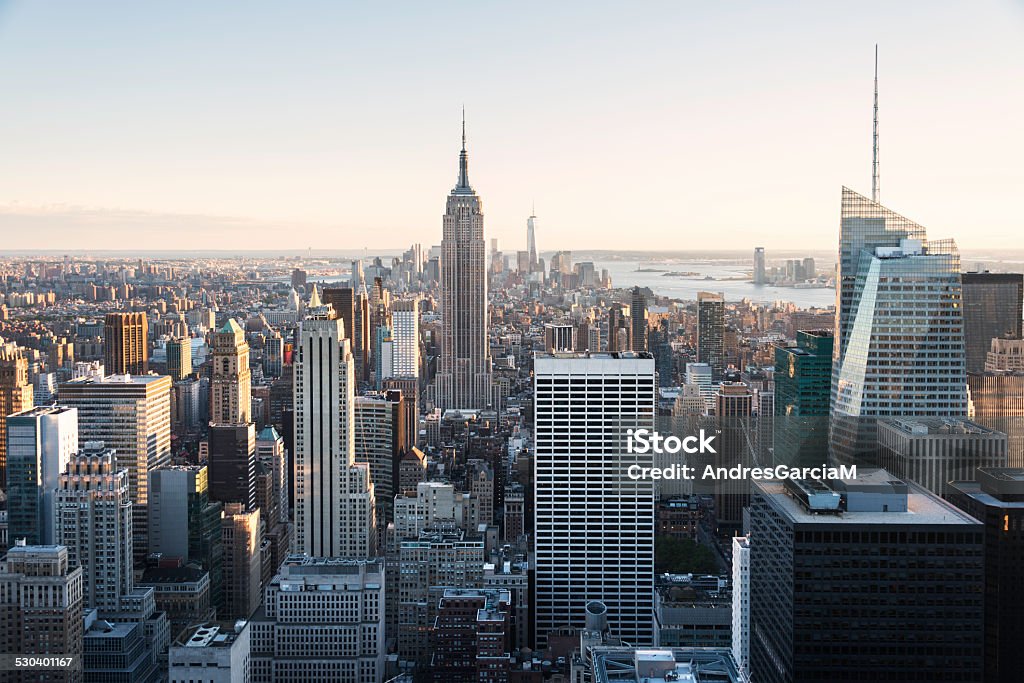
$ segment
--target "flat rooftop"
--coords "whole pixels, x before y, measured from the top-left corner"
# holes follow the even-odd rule
[[[194,629],[190,629],[190,633],[173,645],[191,648],[230,648],[237,639],[240,632],[245,626],[246,621],[241,621],[232,624],[228,623],[205,624]]]
[[[594,683],[634,682],[639,683],[740,683],[746,679],[741,676],[729,648],[652,648],[638,649],[627,647],[598,646],[593,649]]]
[[[1011,509],[1024,509],[1024,468],[978,468],[976,481],[955,481],[950,483],[950,487],[982,503],[987,506]]]
[[[985,435],[1001,437],[1002,433],[969,420],[958,418],[882,418],[878,420],[879,426],[885,426],[903,433],[916,436],[975,435]]]
[[[839,514],[814,514],[788,494],[782,481],[755,481],[754,486],[783,514],[795,523],[806,524],[834,525],[839,524],[864,525],[977,525],[981,523],[952,505],[918,487],[910,485],[907,495],[907,512],[846,511]]]
[[[642,359],[653,359],[653,355],[647,352],[636,352],[632,351],[614,352],[559,352],[535,352],[534,359],[555,359],[559,360],[580,359],[601,359],[605,360]]]

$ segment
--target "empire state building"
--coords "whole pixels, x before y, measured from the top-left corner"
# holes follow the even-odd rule
[[[484,234],[481,201],[469,183],[464,118],[457,184],[448,196],[443,223],[441,270],[442,337],[440,363],[436,380],[437,405],[442,409],[481,409],[491,404],[491,369],[488,338],[488,309]]]

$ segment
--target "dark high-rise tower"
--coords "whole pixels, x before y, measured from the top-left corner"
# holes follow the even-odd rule
[[[1022,331],[1022,313],[1024,309],[1024,275],[1017,273],[968,272],[962,274],[963,314],[967,373],[979,373],[985,371],[985,363],[993,338],[1003,337],[1020,338]]]
[[[491,403],[491,375],[488,336],[488,311],[485,246],[481,200],[468,182],[468,158],[465,142],[465,123],[463,119],[463,143],[459,159],[459,174],[457,184],[448,196],[443,223],[441,274],[442,329],[440,362],[436,382],[437,405],[442,408],[483,408]]]
[[[611,306],[608,317],[608,334],[606,347],[609,352],[616,352],[628,350],[629,329],[626,325],[625,318],[622,305],[616,303]]]
[[[148,372],[148,325],[146,312],[106,314],[104,324],[104,366],[107,374],[144,374]]]
[[[830,400],[833,336],[830,330],[800,330],[796,336],[796,346],[779,346],[775,347],[774,454],[775,462],[795,466],[817,462],[828,447],[828,420]]]
[[[646,298],[640,287],[634,287],[632,291],[630,309],[632,350],[638,352],[646,352],[648,345],[648,314]]]
[[[712,370],[712,382],[722,381],[725,367],[724,322],[724,295],[706,292],[698,292],[698,362],[709,364]]]
[[[982,593],[984,572],[982,524],[934,495],[890,476],[885,470],[858,469],[856,478],[832,481],[830,487],[817,480],[755,481],[750,509],[750,678],[761,683],[930,680],[981,681],[984,642]]]
[[[1021,589],[1021,558],[1024,554],[1024,470],[1017,468],[982,468],[977,470],[976,481],[955,481],[950,483],[949,500],[985,525],[984,545],[985,561],[985,680],[994,683],[1009,683],[1019,680],[1024,663],[1024,649],[1020,645],[1020,634],[1024,632],[1024,593]]]
[[[349,286],[341,288],[324,288],[321,297],[323,303],[331,305],[335,317],[341,319],[344,325],[343,333],[351,342],[354,338],[355,328],[355,290]]]

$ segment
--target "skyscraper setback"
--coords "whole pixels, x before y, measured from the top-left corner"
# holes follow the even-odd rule
[[[57,496],[57,543],[68,548],[70,566],[83,568],[85,605],[105,613],[117,613],[121,607],[120,597],[129,595],[133,589],[133,542],[131,526],[132,504],[130,499],[127,470],[116,466],[113,452],[98,442],[89,442],[78,455],[72,458],[65,473],[61,474]]]
[[[443,410],[449,408],[479,409],[491,404],[491,375],[488,327],[487,279],[482,206],[479,198],[469,183],[464,119],[457,185],[448,196],[443,223],[441,274],[442,329],[439,370],[436,379],[437,403]]]

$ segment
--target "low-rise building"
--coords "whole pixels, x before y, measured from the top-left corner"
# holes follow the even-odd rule
[[[169,655],[169,683],[248,683],[251,678],[250,631],[248,622],[240,620],[234,623],[207,624],[187,630],[179,640],[171,647]]]

